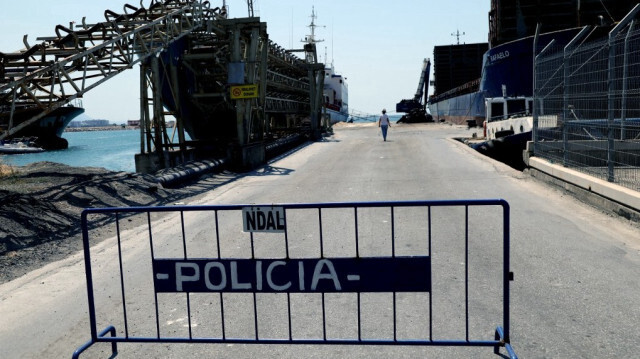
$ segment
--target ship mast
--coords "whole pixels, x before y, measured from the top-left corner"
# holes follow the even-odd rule
[[[305,49],[313,47],[315,50],[315,44],[319,42],[323,42],[323,39],[316,39],[315,32],[316,27],[324,27],[326,26],[315,25],[315,21],[317,18],[314,7],[312,7],[311,22],[308,26],[311,30],[310,31],[311,33],[305,37],[305,39],[300,41],[305,43]],[[313,52],[309,51],[305,51],[306,53],[306,59],[308,63],[317,63],[317,56],[313,50]]]
[[[325,41],[322,39],[323,40],[316,39],[315,34],[315,28],[318,27],[322,27],[324,28],[326,26],[315,25],[315,21],[317,18],[314,7],[312,7],[311,22],[308,26],[311,30],[310,29],[311,34],[306,36],[304,40],[300,40],[308,44],[313,44]]]

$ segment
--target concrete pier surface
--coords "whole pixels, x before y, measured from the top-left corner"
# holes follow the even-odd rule
[[[475,130],[443,124],[392,124],[387,141],[383,141],[376,124],[340,124],[333,135],[319,142],[310,143],[244,176],[184,202],[189,205],[271,203],[474,199],[504,198],[511,206],[511,268],[516,278],[511,284],[511,343],[520,358],[586,358],[635,357],[640,350],[638,331],[640,284],[640,227],[626,219],[609,215],[580,201],[561,190],[485,157],[452,138],[469,137]],[[73,351],[90,338],[82,252],[66,259],[53,263],[0,286],[0,346],[4,358],[70,357]],[[491,348],[246,345],[215,344],[121,344],[119,357],[304,358],[379,358],[456,357],[495,358]],[[85,357],[109,357],[110,346],[98,343]],[[105,240],[96,246],[98,256],[113,253],[112,242]],[[117,310],[117,305],[105,302],[103,310]],[[188,230],[206,233],[207,226]],[[441,316],[457,316],[455,312],[446,311]],[[112,276],[97,269],[97,275]],[[482,277],[486,268],[473,275]],[[450,218],[453,223],[460,222],[460,218]],[[446,259],[456,265],[456,258]],[[328,311],[341,309],[329,306]],[[141,250],[139,256],[149,256]],[[128,244],[135,247],[135,239]]]

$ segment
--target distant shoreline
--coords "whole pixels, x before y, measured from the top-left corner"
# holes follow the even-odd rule
[[[139,130],[139,126],[130,126],[110,125],[112,126],[92,127],[69,127],[65,128],[64,132],[81,132],[102,131],[111,131],[134,130]]]

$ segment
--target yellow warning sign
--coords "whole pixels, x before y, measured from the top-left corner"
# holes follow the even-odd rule
[[[258,97],[258,85],[241,85],[239,86],[231,86],[231,99],[237,99],[254,98]]]

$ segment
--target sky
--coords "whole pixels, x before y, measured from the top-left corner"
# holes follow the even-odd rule
[[[316,38],[325,40],[317,45],[320,59],[334,64],[335,71],[347,78],[350,110],[376,115],[383,107],[393,113],[396,103],[405,98],[414,98],[424,58],[433,58],[433,46],[456,44],[456,38],[453,34],[460,31],[460,43],[478,43],[487,41],[490,0],[398,0],[392,1],[370,0],[254,0],[254,13],[267,23],[269,38],[284,48],[301,48],[301,40],[308,34],[311,12],[314,7],[317,17]],[[0,52],[12,52],[23,48],[23,35],[28,34],[28,42],[35,45],[37,36],[53,36],[56,24],[68,25],[71,21],[80,22],[85,16],[88,23],[102,22],[106,8],[120,13],[126,2],[138,7],[141,1],[111,0],[92,1],[82,0],[0,0],[2,11],[0,15]],[[121,123],[139,118],[139,71],[137,66],[85,94],[82,102],[89,117],[108,120],[113,123]],[[226,0],[230,17],[247,17],[248,9],[246,0]],[[222,6],[223,0],[210,0],[212,7]],[[150,0],[143,0],[146,6]]]

